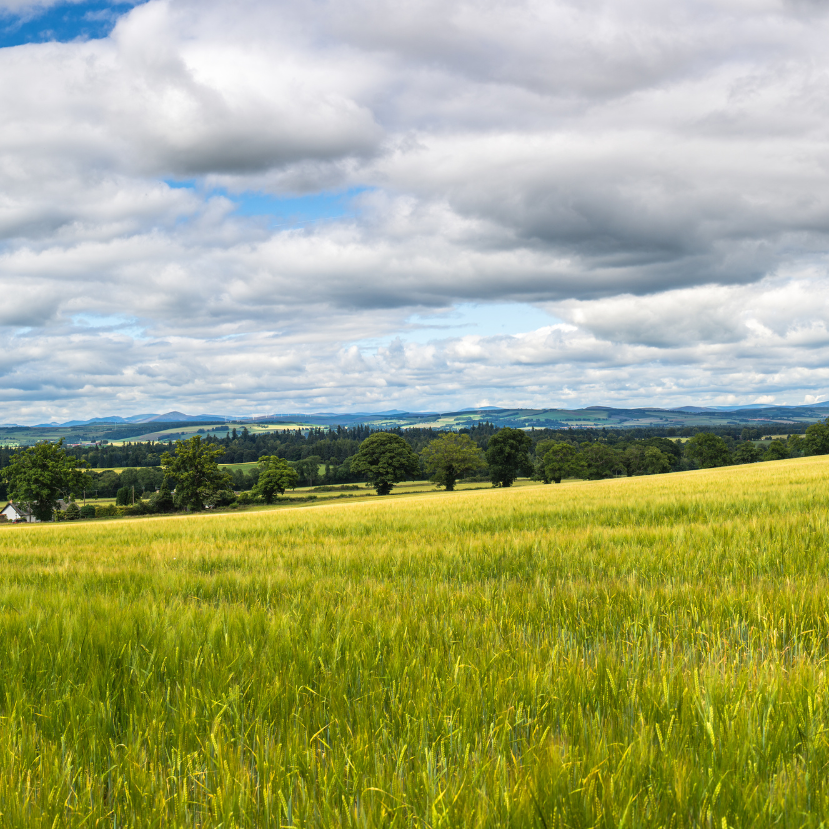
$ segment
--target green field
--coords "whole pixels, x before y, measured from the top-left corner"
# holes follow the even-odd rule
[[[258,462],[254,461],[255,462],[249,462],[229,463],[219,464],[220,468],[226,471],[230,471],[231,472],[239,470],[246,472],[249,472],[258,468]]]
[[[210,436],[223,439],[235,429],[239,434],[245,427],[251,435],[272,431],[294,430],[298,429],[305,430],[314,424],[306,422],[281,422],[277,424],[240,423],[229,423],[225,426],[217,427],[196,423],[185,425],[178,425],[174,427],[162,430],[153,430],[150,426],[145,434],[120,440],[109,441],[115,445],[122,445],[126,443],[153,441],[166,442],[189,438],[196,434],[202,433],[205,437]]]
[[[810,458],[661,476],[397,497],[245,513],[0,528],[0,824],[4,827],[378,826],[387,827],[817,827],[829,820],[829,709],[827,672],[829,652],[829,458]]]

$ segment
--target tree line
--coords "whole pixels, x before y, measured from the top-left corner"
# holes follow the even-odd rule
[[[760,428],[743,427],[738,434],[698,432],[685,440],[659,435],[636,437],[619,431],[555,430],[523,430],[483,423],[459,432],[437,432],[429,428],[379,431],[364,427],[252,434],[245,428],[220,440],[206,433],[165,445],[137,444],[121,450],[150,462],[118,472],[108,470],[97,473],[90,467],[106,448],[71,447],[45,442],[7,454],[2,472],[3,495],[28,504],[37,517],[53,514],[58,498],[115,497],[117,506],[140,512],[190,511],[260,501],[267,504],[296,486],[370,482],[381,496],[389,493],[400,481],[426,478],[451,491],[459,480],[490,480],[494,486],[509,487],[520,476],[550,483],[573,477],[591,480],[613,477],[646,475],[829,453],[829,419],[805,428],[803,433],[762,441]],[[219,465],[238,455],[255,458],[256,466],[249,470],[223,470]]]

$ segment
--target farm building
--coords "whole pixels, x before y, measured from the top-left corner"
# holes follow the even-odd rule
[[[0,510],[0,514],[10,522],[19,521],[23,521],[31,523],[39,523],[39,520],[34,517],[29,510],[22,506],[8,501],[4,508]]]

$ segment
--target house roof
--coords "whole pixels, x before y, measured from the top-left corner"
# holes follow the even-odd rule
[[[20,505],[10,501],[5,504],[5,505],[0,512],[5,512],[8,507],[12,507],[19,515],[24,516],[28,516],[32,514],[29,510],[27,510]]]

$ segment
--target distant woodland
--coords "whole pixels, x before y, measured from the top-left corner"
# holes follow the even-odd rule
[[[532,443],[531,457],[538,480],[549,480],[543,460],[553,446],[564,444],[573,447],[563,468],[564,477],[598,478],[639,475],[816,454],[829,453],[829,427],[825,422],[808,426],[771,424],[760,427],[668,428],[598,429],[531,429],[524,431]],[[381,431],[400,435],[418,455],[443,432],[429,428],[416,428],[379,430],[364,425],[351,427],[296,429],[253,433],[243,426],[218,439],[207,426],[202,433],[202,441],[224,451],[217,459],[220,464],[253,464],[266,455],[285,458],[299,473],[300,487],[365,483],[368,477],[352,469],[352,461],[366,437]],[[90,489],[100,497],[114,497],[121,487],[134,487],[137,494],[156,492],[165,476],[160,466],[162,453],[175,451],[174,442],[129,442],[65,447],[68,454],[89,464],[90,469],[86,474]],[[460,431],[484,451],[499,427],[485,422]],[[235,491],[249,491],[256,485],[260,472],[256,466],[231,470]],[[0,448],[0,468],[6,467],[15,448]],[[0,498],[6,498],[5,486],[0,482]],[[488,480],[486,469],[475,480]],[[706,451],[699,451],[701,443],[707,445]]]

